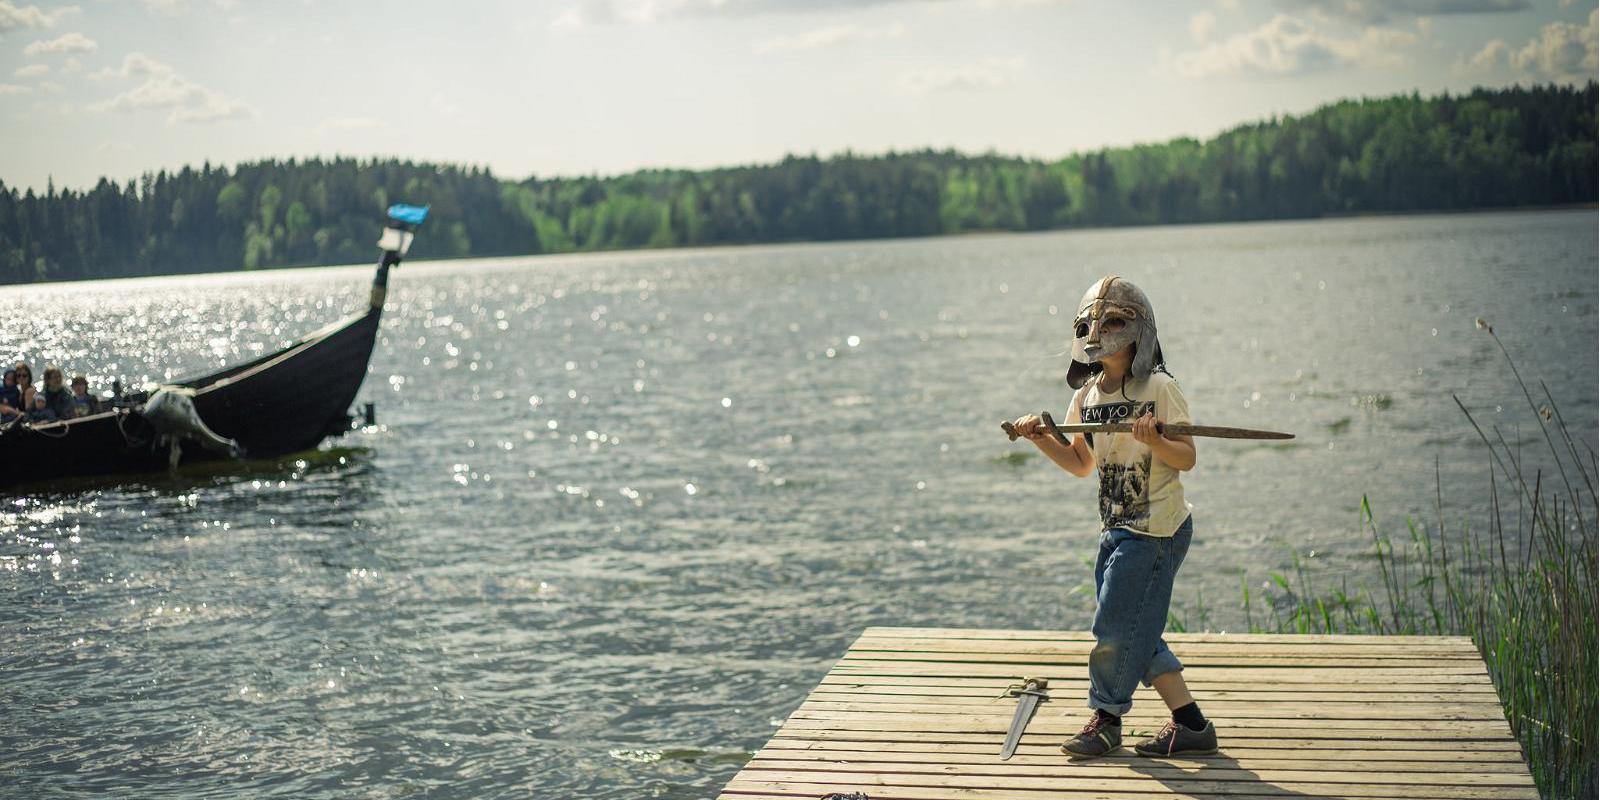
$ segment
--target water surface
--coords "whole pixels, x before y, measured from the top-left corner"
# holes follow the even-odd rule
[[[1451,393],[1538,460],[1545,445],[1500,352],[1474,319],[1490,320],[1530,380],[1546,380],[1565,418],[1592,448],[1596,425],[1596,212],[1579,211],[1162,228],[418,264],[400,268],[362,398],[377,402],[380,425],[298,461],[113,486],[63,487],[10,499],[0,521],[0,795],[27,797],[709,797],[768,736],[864,625],[1084,628],[1091,618],[1095,482],[1070,478],[998,431],[1001,418],[1067,406],[1064,355],[1074,304],[1093,279],[1115,272],[1144,286],[1156,307],[1165,351],[1199,422],[1293,430],[1294,443],[1200,442],[1198,469],[1184,477],[1197,529],[1176,593],[1196,627],[1238,629],[1240,584],[1258,586],[1297,556],[1318,576],[1364,586],[1377,575],[1356,510],[1366,494],[1386,530],[1434,516],[1436,464],[1450,526],[1476,521],[1485,506],[1489,467]],[[87,374],[99,385],[165,380],[242,360],[364,305],[369,267],[3,288],[7,348]]]

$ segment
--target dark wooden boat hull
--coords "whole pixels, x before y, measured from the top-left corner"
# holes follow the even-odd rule
[[[237,440],[244,448],[246,458],[270,458],[312,448],[328,436],[349,430],[349,410],[366,375],[382,309],[376,306],[364,314],[323,329],[275,353],[211,374],[176,384],[196,390],[193,401],[200,418],[220,436]],[[171,467],[170,449],[148,422],[132,408],[120,409],[57,423],[6,426],[0,433],[0,487],[65,478],[159,471]],[[229,459],[229,454],[209,451],[193,440],[182,442],[180,464]]]

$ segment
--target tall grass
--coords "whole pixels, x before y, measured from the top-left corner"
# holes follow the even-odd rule
[[[1433,529],[1408,519],[1404,535],[1394,537],[1381,531],[1364,496],[1360,508],[1361,527],[1370,535],[1381,579],[1378,587],[1311,587],[1296,556],[1292,576],[1274,573],[1266,591],[1252,596],[1247,584],[1241,590],[1248,628],[1257,632],[1469,635],[1481,653],[1543,798],[1596,798],[1597,718],[1597,609],[1596,474],[1600,469],[1593,447],[1574,440],[1546,386],[1539,384],[1546,402],[1540,405],[1518,373],[1517,380],[1543,434],[1554,467],[1532,468],[1496,427],[1486,430],[1457,397],[1456,402],[1490,458],[1488,518],[1452,537],[1447,530],[1436,461],[1435,502],[1438,518]],[[1200,605],[1193,619],[1174,619],[1175,627],[1209,626],[1209,611]],[[1490,325],[1478,323],[1506,351]]]

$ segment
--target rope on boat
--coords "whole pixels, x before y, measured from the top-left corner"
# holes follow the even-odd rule
[[[114,418],[118,429],[123,438],[126,445],[131,448],[138,448],[143,447],[151,443],[149,439],[138,441],[134,437],[129,435],[124,426],[124,419],[130,412],[126,409],[115,409]]]
[[[43,428],[35,426],[30,426],[30,430],[35,434],[52,438],[66,438],[71,432],[70,425],[62,424],[60,433],[48,431]]]

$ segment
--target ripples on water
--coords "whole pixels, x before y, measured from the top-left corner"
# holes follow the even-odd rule
[[[1062,358],[1074,305],[1087,284],[1111,271],[1139,282],[1153,297],[1168,355],[1199,421],[1296,431],[1292,444],[1203,442],[1187,484],[1198,531],[1178,587],[1179,603],[1205,602],[1217,627],[1237,626],[1240,581],[1257,584],[1297,553],[1325,575],[1372,576],[1355,510],[1364,492],[1387,527],[1431,514],[1435,457],[1457,522],[1482,509],[1488,470],[1449,392],[1537,453],[1533,418],[1475,317],[1487,317],[1593,446],[1596,414],[1596,214],[1578,212],[1194,227],[407,265],[399,271],[363,398],[377,401],[380,424],[314,456],[249,469],[66,487],[12,499],[0,522],[0,785],[17,797],[275,795],[302,797],[708,797],[771,732],[864,625],[1085,627],[1092,613],[1093,481],[1074,481],[1000,434],[999,419],[1067,404]],[[366,268],[0,289],[10,317],[30,324],[6,337],[39,368],[46,360],[88,373],[96,384],[168,379],[248,358],[359,307],[366,299]]]

